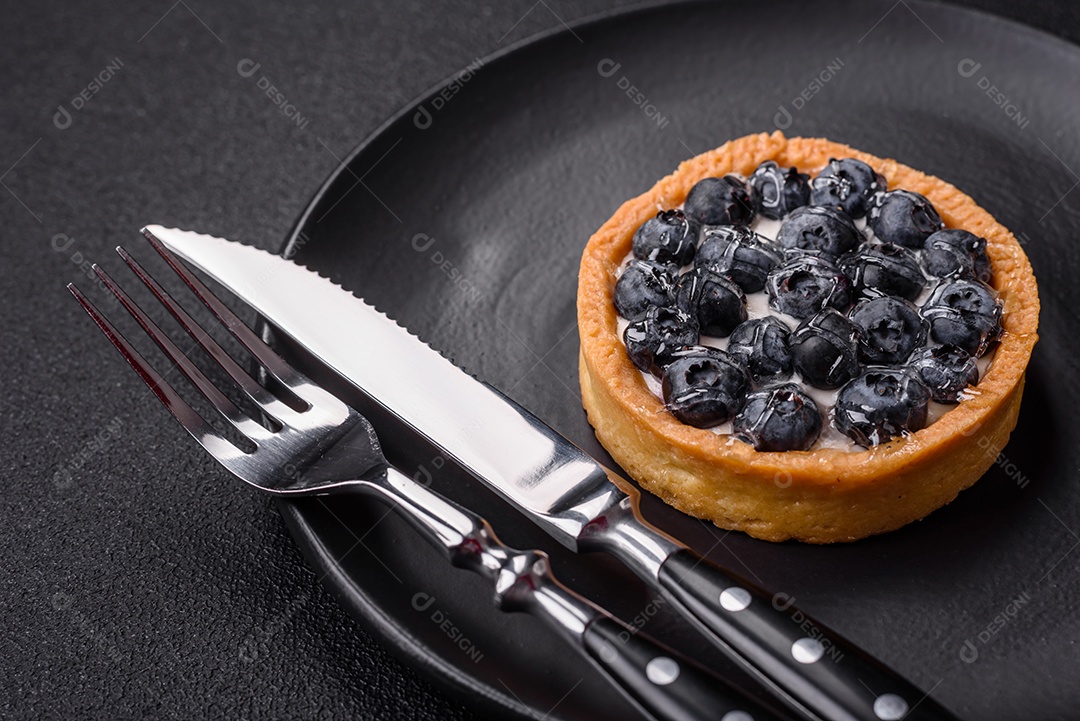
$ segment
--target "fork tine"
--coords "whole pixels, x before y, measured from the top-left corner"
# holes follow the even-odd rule
[[[279,417],[293,411],[253,379],[209,334],[198,322],[194,320],[158,282],[122,247],[117,247],[116,251],[124,261],[152,292],[187,332],[218,364],[240,387],[250,399],[258,405],[279,424]]]
[[[200,299],[237,339],[268,371],[290,389],[293,385],[290,381],[302,376],[287,363],[260,338],[171,252],[150,232],[144,227],[142,233],[148,241]],[[303,398],[297,398],[302,404],[309,405]]]
[[[265,439],[269,431],[247,416],[233,401],[223,394],[175,344],[126,292],[98,265],[94,264],[92,269],[112,293],[116,296],[144,330],[170,359],[210,402],[218,412],[238,430],[252,440]]]
[[[217,455],[218,447],[209,446],[211,441],[228,443],[227,439],[217,433],[215,429],[178,394],[175,390],[133,347],[74,284],[68,284],[67,288],[100,329],[134,369],[154,394],[165,407],[195,439],[209,451]]]

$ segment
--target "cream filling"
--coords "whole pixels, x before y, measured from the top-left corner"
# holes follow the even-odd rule
[[[865,449],[836,428],[832,421],[834,409],[839,391],[819,389],[807,383],[795,371],[788,380],[778,382],[796,382],[815,402],[825,415],[821,434],[810,450],[829,448],[851,451],[860,451]],[[802,321],[769,307],[769,295],[764,291],[746,294],[748,320],[772,315],[794,330]],[[774,242],[783,221],[758,216],[749,226],[755,233]],[[956,406],[930,401],[928,408],[927,427]],[[638,371],[652,394],[663,401],[661,380],[647,371]],[[980,382],[986,374],[992,362],[996,350],[992,349],[977,360]],[[728,339],[701,335],[699,344],[727,351]],[[713,433],[729,437],[729,443],[740,442],[733,435],[732,421],[728,421],[710,429]],[[880,243],[866,223],[866,218],[853,221],[868,243]],[[920,307],[929,296],[934,283],[933,279],[927,279],[926,287],[913,303]],[[617,331],[621,342],[629,321],[617,315]],[[616,274],[617,278],[634,258],[632,250],[622,261]],[[964,391],[964,399],[974,397],[979,392],[977,387],[970,387]],[[691,266],[685,266],[681,272],[687,272]]]

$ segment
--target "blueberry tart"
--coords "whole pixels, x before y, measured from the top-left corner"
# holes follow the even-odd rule
[[[947,504],[991,467],[1016,424],[1028,361],[1037,338],[1039,299],[1032,267],[1015,237],[965,194],[943,180],[828,140],[784,137],[780,132],[743,137],[683,163],[646,193],[625,203],[589,240],[581,262],[577,302],[581,346],[580,375],[583,405],[602,445],[641,486],[684,512],[763,539],[825,543],[853,540],[899,528]]]

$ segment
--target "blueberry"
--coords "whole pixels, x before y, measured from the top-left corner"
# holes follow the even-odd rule
[[[901,246],[892,244],[867,244],[841,259],[840,267],[850,281],[856,297],[869,298],[885,295],[897,296],[913,301],[925,288],[925,277],[913,252]]]
[[[687,218],[681,209],[662,211],[641,225],[634,235],[632,245],[634,256],[640,259],[683,266],[693,262],[699,230],[698,225]]]
[[[924,243],[923,261],[927,272],[932,276],[940,278],[971,278],[986,283],[990,282],[992,275],[991,263],[986,252],[986,240],[968,231],[960,229],[944,229],[931,234]]]
[[[912,372],[905,369],[870,367],[861,375],[848,383],[839,391],[834,409],[834,423],[838,429],[861,445],[868,448],[886,442],[899,435],[919,430],[926,425],[930,389]]]
[[[668,362],[674,352],[684,347],[696,344],[700,340],[696,320],[676,308],[657,306],[648,308],[645,314],[627,326],[623,335],[628,354],[635,366],[644,371],[654,372]]]
[[[763,289],[767,275],[782,259],[781,253],[768,241],[744,226],[716,226],[705,229],[704,237],[697,253],[697,267],[706,266],[717,272],[729,277],[747,293],[759,292]]]
[[[944,227],[944,223],[930,202],[923,195],[902,189],[877,194],[871,199],[867,221],[877,238],[884,242],[893,243],[916,249],[922,248],[927,237]]]
[[[767,279],[766,286],[770,299],[770,306],[779,311],[799,319],[804,319],[827,307],[832,307],[845,312],[852,302],[848,278],[831,262],[825,258],[807,255],[793,257],[771,271]]]
[[[860,218],[866,215],[868,201],[874,193],[886,189],[887,185],[885,179],[864,162],[851,158],[830,159],[829,163],[812,182],[811,200],[812,204],[841,210],[853,218]]]
[[[865,364],[888,365],[903,363],[917,347],[922,345],[926,336],[926,323],[915,306],[906,300],[888,296],[883,296],[858,303],[850,314],[850,319],[859,331],[858,347],[860,360]]]
[[[676,303],[681,310],[696,319],[701,333],[708,336],[725,337],[739,324],[747,319],[747,313],[745,297],[740,287],[727,277],[706,267],[699,266],[679,278],[676,290]]]
[[[674,351],[667,356],[665,366],[683,357],[696,356],[714,356],[724,360],[728,359],[730,354],[713,346],[697,345],[688,345]],[[654,369],[654,374],[662,376],[664,368]]]
[[[709,428],[730,420],[742,407],[750,387],[750,376],[744,368],[722,351],[705,355],[682,357],[672,362],[663,372],[662,389],[665,406],[682,423],[700,428]]]
[[[1001,335],[1002,303],[995,297],[993,289],[975,280],[957,279],[938,283],[921,309],[921,314],[930,324],[930,338],[938,343],[956,345],[976,357],[981,356],[990,344]]]
[[[759,451],[770,451],[809,450],[819,437],[822,427],[822,415],[814,401],[795,384],[790,383],[750,393],[745,404],[733,421],[733,430],[735,437],[752,444]]]
[[[743,179],[735,175],[727,175],[720,178],[704,178],[692,187],[684,204],[684,211],[688,218],[700,225],[720,225],[749,224],[755,216],[749,188]]]
[[[727,351],[747,368],[755,382],[762,382],[780,380],[789,377],[793,368],[793,357],[791,347],[791,333],[788,327],[776,317],[769,316],[746,321],[740,325],[730,334]]]
[[[668,306],[672,304],[677,280],[677,273],[672,267],[651,261],[633,260],[626,267],[616,283],[614,291],[614,304],[620,316],[627,319],[633,320],[641,316],[652,306]]]
[[[836,258],[854,249],[864,241],[864,237],[849,217],[833,209],[814,206],[806,206],[793,211],[783,223],[777,235],[777,241],[785,250],[799,250],[816,252],[832,258]]]
[[[849,319],[836,310],[828,308],[800,324],[792,335],[792,350],[795,370],[802,376],[803,380],[812,386],[824,389],[835,389],[858,375],[860,367],[857,352],[858,330]]]
[[[908,365],[929,388],[933,400],[942,403],[955,403],[960,401],[964,390],[969,386],[977,384],[979,379],[979,370],[975,358],[964,350],[954,345],[942,345],[923,349],[915,353],[909,361]]]
[[[797,208],[807,205],[810,199],[810,190],[809,175],[798,172],[797,168],[782,169],[773,161],[765,161],[759,165],[749,179],[753,191],[753,204],[756,211],[765,218],[780,219]]]

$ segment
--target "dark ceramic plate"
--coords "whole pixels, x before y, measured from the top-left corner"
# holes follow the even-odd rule
[[[646,190],[685,158],[745,134],[781,128],[790,135],[825,136],[938,175],[968,192],[1023,240],[1039,278],[1043,305],[1040,342],[1031,365],[1019,428],[991,471],[953,504],[900,531],[852,544],[827,547],[762,542],[696,521],[646,496],[644,515],[666,530],[773,591],[781,592],[909,677],[962,717],[976,719],[1076,719],[1080,703],[1075,667],[1080,658],[1079,496],[1080,426],[1075,424],[1080,273],[1075,243],[1080,234],[1080,118],[1080,50],[1049,36],[982,14],[917,1],[883,2],[692,4],[608,16],[540,37],[490,59],[405,109],[356,149],[313,199],[290,240],[297,259],[365,297],[463,366],[502,390],[608,464],[586,421],[577,391],[576,276],[580,252],[589,236],[625,200]],[[309,558],[348,609],[402,658],[475,707],[503,717],[567,719],[634,718],[636,714],[591,669],[529,617],[500,614],[490,606],[491,591],[478,578],[449,566],[394,516],[368,502],[335,499],[282,504],[282,511]],[[386,449],[404,469],[432,475],[435,488],[485,514],[507,543],[551,551],[558,576],[623,617],[720,667],[726,667],[616,562],[566,553],[483,487],[417,442]]]

